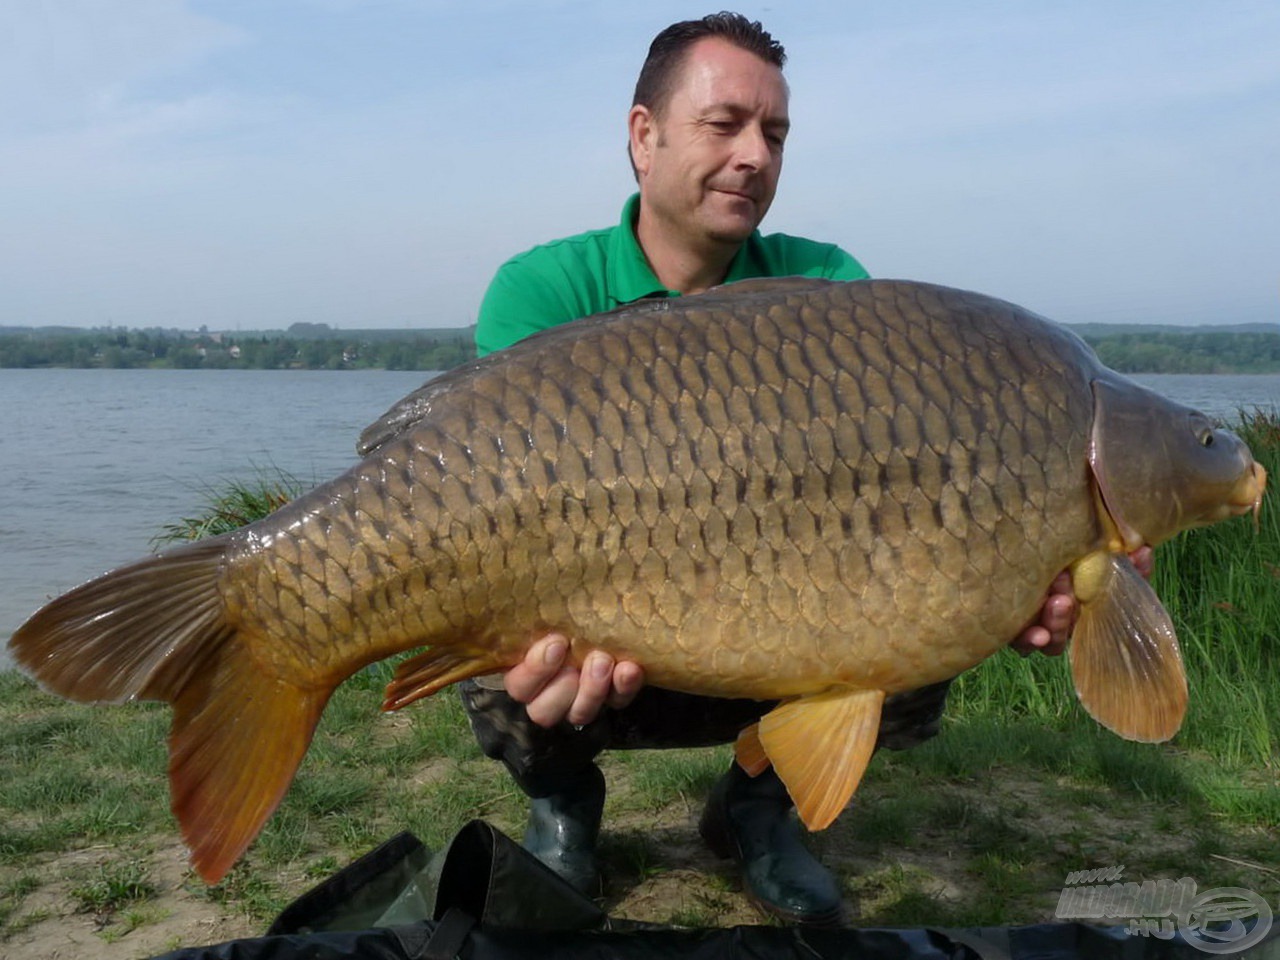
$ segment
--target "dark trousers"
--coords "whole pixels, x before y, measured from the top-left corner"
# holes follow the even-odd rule
[[[479,745],[487,756],[503,762],[524,792],[534,798],[559,792],[558,786],[587,769],[602,750],[710,746],[735,741],[740,731],[771,710],[777,701],[711,698],[646,686],[626,709],[604,709],[596,720],[579,730],[565,722],[548,729],[531,722],[523,704],[514,701],[503,691],[466,680],[458,686]],[[882,712],[877,746],[904,750],[936,735],[951,680],[887,697]]]

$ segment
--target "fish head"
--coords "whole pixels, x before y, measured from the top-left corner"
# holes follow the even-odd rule
[[[1102,503],[1127,551],[1145,544],[1154,546],[1184,530],[1259,510],[1266,481],[1266,470],[1255,461],[1247,445],[1236,434],[1221,427],[1203,413],[1174,402],[1111,371],[1093,381],[1094,410],[1089,459]]]

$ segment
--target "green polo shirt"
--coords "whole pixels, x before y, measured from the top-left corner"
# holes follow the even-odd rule
[[[499,268],[485,295],[478,315],[475,336],[479,356],[507,347],[540,330],[611,309],[643,298],[678,296],[678,292],[666,289],[654,275],[635,237],[634,230],[639,204],[639,193],[626,201],[619,225],[553,241],[513,257]],[[760,277],[800,276],[841,280],[859,280],[870,276],[859,262],[837,246],[782,234],[761,235],[758,230],[749,237],[730,264],[725,283]]]

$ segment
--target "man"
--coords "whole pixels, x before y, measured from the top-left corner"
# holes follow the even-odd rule
[[[478,316],[476,339],[481,354],[505,347],[534,332],[639,299],[697,293],[715,285],[751,277],[797,275],[854,281],[868,275],[857,261],[836,246],[780,235],[763,236],[756,230],[774,198],[789,128],[788,91],[782,74],[785,52],[758,23],[724,13],[675,24],[655,37],[641,72],[628,118],[629,150],[640,192],[626,203],[620,225],[539,246],[503,264],[492,282]],[[464,683],[463,697],[478,739],[487,755],[502,760],[532,802],[524,845],[578,888],[594,893],[599,883],[594,850],[605,792],[604,779],[593,759],[604,748],[696,746],[727,742],[774,705],[767,702],[710,699],[644,687],[642,669],[595,650],[579,671],[565,664],[567,638],[554,635],[537,639],[526,658],[501,680]],[[838,923],[843,911],[837,881],[802,845],[786,791],[771,769],[753,780],[733,764],[711,793],[699,830],[718,855],[735,857],[743,871],[747,893],[762,910],[789,921],[821,925]],[[948,682],[886,700],[878,745],[903,749],[936,733]],[[1040,620],[1016,641],[1019,649],[1061,653],[1075,610],[1068,583],[1057,583]]]

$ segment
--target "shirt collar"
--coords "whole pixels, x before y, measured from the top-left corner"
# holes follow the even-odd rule
[[[609,294],[615,303],[620,305],[648,297],[665,297],[680,296],[678,292],[667,289],[658,279],[649,264],[635,236],[635,226],[639,213],[640,194],[635,192],[624,205],[620,222],[612,237],[607,265]],[[757,229],[740,248],[731,262],[724,283],[759,276],[758,260],[759,233]]]

